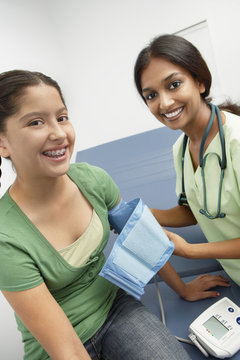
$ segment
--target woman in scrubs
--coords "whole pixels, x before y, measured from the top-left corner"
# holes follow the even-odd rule
[[[181,129],[183,133],[173,146],[174,161],[177,176],[176,189],[178,197],[182,194],[180,203],[175,207],[167,210],[153,209],[154,215],[160,224],[167,227],[178,227],[192,225],[198,222],[209,243],[191,244],[176,234],[168,231],[168,235],[175,245],[175,254],[189,259],[212,258],[218,259],[226,273],[240,286],[240,223],[239,219],[240,211],[240,168],[239,164],[240,154],[240,107],[235,104],[226,103],[219,106],[220,111],[210,104],[211,100],[209,96],[211,84],[211,74],[204,60],[198,50],[188,41],[178,36],[172,35],[164,35],[156,38],[145,48],[140,52],[135,65],[135,83],[139,93],[154,116],[163,124],[173,130]],[[185,137],[185,151],[182,150]]]

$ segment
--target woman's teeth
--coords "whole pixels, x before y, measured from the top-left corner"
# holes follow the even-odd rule
[[[66,149],[64,148],[60,150],[59,150],[48,151],[44,152],[44,155],[46,155],[50,157],[60,157],[64,155],[66,151]]]
[[[176,116],[182,112],[183,108],[182,106],[181,108],[180,108],[175,111],[167,113],[164,113],[164,116],[169,119],[170,119]]]

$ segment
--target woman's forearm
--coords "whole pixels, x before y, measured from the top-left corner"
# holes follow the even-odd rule
[[[189,243],[187,241],[177,234],[167,230],[164,230],[169,238],[174,244],[174,254],[183,257],[191,259],[200,259],[204,258],[213,259],[240,259],[240,238],[226,240],[213,242],[209,243],[199,243],[195,244]]]
[[[222,259],[239,259],[240,257],[240,238],[236,238],[236,239],[227,240],[223,241],[208,243],[192,244],[188,244],[187,257],[191,259],[211,258]]]
[[[189,207],[183,206],[177,206],[170,209],[165,210],[155,209],[151,209],[152,212],[154,216],[159,223],[161,225],[167,227],[182,227],[187,226],[194,225],[197,223],[195,218]]]

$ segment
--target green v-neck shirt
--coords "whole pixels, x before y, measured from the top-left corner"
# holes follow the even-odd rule
[[[118,187],[104,170],[86,163],[79,163],[70,165],[68,175],[90,203],[101,220],[103,228],[103,234],[101,242],[91,255],[87,263],[79,267],[71,266],[48,241],[21,210],[6,191],[0,202],[0,290],[7,291],[20,291],[29,289],[37,286],[44,282],[53,296],[65,312],[79,337],[83,343],[93,336],[104,322],[115,298],[118,288],[98,275],[105,261],[103,250],[108,240],[110,231],[108,220],[108,211],[116,205],[119,200],[120,195]],[[25,350],[24,360],[42,360],[49,359],[49,356],[16,315],[18,328],[21,332]]]

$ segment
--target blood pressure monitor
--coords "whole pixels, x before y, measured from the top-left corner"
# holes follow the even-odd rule
[[[240,348],[240,308],[228,298],[224,297],[208,308],[196,319],[192,322],[189,328],[190,333],[189,337],[192,339],[193,335],[196,342],[200,343],[200,347],[202,346],[209,354],[222,359],[232,357]]]

